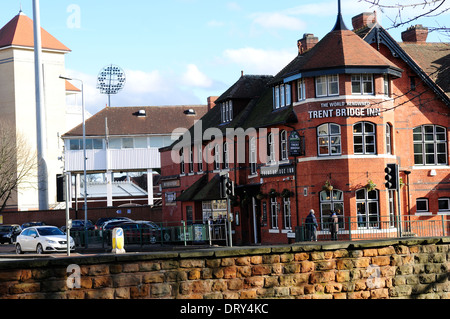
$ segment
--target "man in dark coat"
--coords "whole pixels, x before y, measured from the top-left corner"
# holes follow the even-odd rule
[[[317,241],[317,230],[318,224],[315,215],[314,216],[315,213],[313,209],[311,209],[309,214],[306,219],[305,224],[306,222],[307,238],[310,241]]]

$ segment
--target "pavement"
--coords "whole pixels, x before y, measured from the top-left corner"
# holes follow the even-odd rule
[[[203,244],[193,245],[165,245],[156,244],[152,245],[129,245],[124,248],[127,253],[148,252],[173,251],[177,251],[212,248],[211,246]],[[15,251],[15,246],[12,244],[0,244],[0,261],[13,260],[31,258],[46,258],[50,257],[57,258],[67,257],[67,252],[53,253],[48,253],[41,255],[34,253],[27,252],[21,255],[17,255]],[[110,254],[112,248],[107,246],[103,246],[100,244],[91,244],[86,247],[76,247],[75,251],[71,252],[70,256],[79,256],[103,254]],[[216,248],[220,246],[212,246]]]

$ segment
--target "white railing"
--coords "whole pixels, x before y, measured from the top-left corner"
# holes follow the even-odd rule
[[[106,171],[107,169],[112,170],[139,170],[161,168],[160,154],[157,148],[150,148],[148,149],[143,149],[101,150],[86,150],[86,167],[87,171]],[[79,150],[75,151],[65,151],[65,170],[69,172],[80,172],[84,170],[83,154],[83,150]],[[109,152],[109,164],[107,166],[107,152]]]

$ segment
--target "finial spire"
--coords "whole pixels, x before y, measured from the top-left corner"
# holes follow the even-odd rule
[[[338,14],[337,21],[333,29],[333,31],[344,30],[348,30],[343,20],[341,6],[341,0],[338,0]]]

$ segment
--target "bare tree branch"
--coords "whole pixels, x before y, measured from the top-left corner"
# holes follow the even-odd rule
[[[37,172],[36,153],[33,152],[26,139],[20,132],[16,132],[14,127],[11,123],[4,121],[0,121],[0,212],[5,208],[13,193],[18,191],[19,185],[23,188],[32,187],[32,183],[36,176]]]

